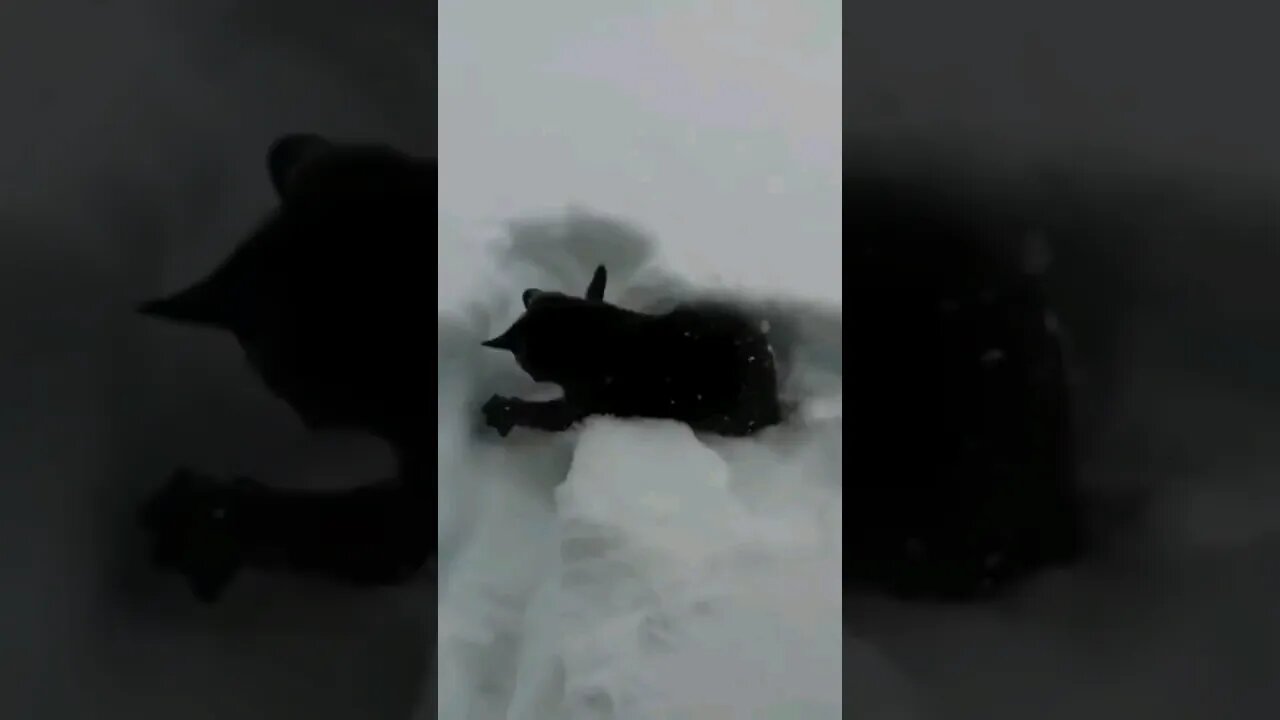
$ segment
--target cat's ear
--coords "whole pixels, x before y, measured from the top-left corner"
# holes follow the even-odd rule
[[[524,329],[521,323],[517,322],[504,333],[492,339],[481,342],[482,346],[494,349],[506,350],[513,353],[517,353],[524,345]]]
[[[294,133],[280,136],[269,147],[266,160],[267,168],[274,188],[282,200],[288,193],[288,189],[297,176],[299,170],[309,161],[331,149],[333,144],[317,134],[309,133]]]
[[[606,267],[602,264],[597,267],[587,288],[585,295],[586,299],[597,301],[603,301],[607,278]]]
[[[136,310],[142,314],[174,322],[209,326],[227,330],[232,329],[234,318],[231,300],[222,280],[216,275],[170,295],[141,303]]]

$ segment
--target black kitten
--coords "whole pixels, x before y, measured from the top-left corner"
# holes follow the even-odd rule
[[[511,352],[522,369],[535,381],[555,383],[562,388],[564,398],[540,403],[494,395],[483,407],[486,422],[504,436],[516,425],[550,431],[561,431],[589,415],[675,419],[697,430],[732,436],[746,436],[778,423],[782,419],[774,354],[766,332],[760,325],[725,307],[683,305],[661,316],[630,311],[604,302],[606,271],[602,265],[595,272],[583,299],[531,288],[522,294],[526,311],[505,333],[482,344]]]

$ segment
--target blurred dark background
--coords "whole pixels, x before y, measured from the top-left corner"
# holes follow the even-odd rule
[[[0,208],[1,464],[5,477],[0,513],[4,601],[0,624],[6,670],[0,682],[0,716],[19,718],[403,718],[409,715],[424,677],[435,616],[429,586],[387,593],[346,593],[323,585],[246,576],[235,597],[214,608],[196,606],[178,581],[150,573],[131,516],[135,503],[180,463],[222,474],[247,473],[279,483],[349,483],[373,478],[389,469],[385,449],[355,438],[313,438],[251,378],[231,338],[144,322],[131,311],[138,300],[179,286],[210,269],[273,204],[262,159],[268,143],[280,133],[302,130],[389,141],[423,154],[435,147],[435,4],[409,1],[261,2],[49,1],[0,5]]]
[[[1085,435],[1084,482],[1104,492],[1143,493],[1147,503],[1106,554],[1070,572],[1047,575],[1010,602],[979,608],[908,608],[872,601],[854,603],[846,668],[846,707],[854,711],[850,688],[872,699],[893,694],[883,707],[911,707],[920,717],[971,718],[1040,717],[1266,718],[1280,708],[1280,627],[1273,609],[1280,598],[1280,449],[1274,440],[1280,425],[1280,291],[1275,280],[1280,254],[1278,212],[1280,98],[1268,76],[1277,59],[1270,31],[1275,11],[1239,3],[1207,5],[1086,1],[1049,9],[1002,1],[960,5],[910,2],[845,16],[845,172],[911,180],[925,199],[933,192],[965,199],[978,226],[1017,217],[1055,250],[1050,282],[1061,318],[1073,338]],[[867,680],[869,667],[891,667],[898,683]]]

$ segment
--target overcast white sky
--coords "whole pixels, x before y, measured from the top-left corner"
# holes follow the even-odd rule
[[[439,6],[439,123],[442,215],[501,220],[531,209],[560,209],[572,204],[619,215],[647,226],[685,269],[765,286],[821,288],[822,295],[840,297],[841,3],[837,0],[811,0],[782,4],[765,0],[677,0],[659,3],[565,1],[549,12],[544,5],[442,0]]]

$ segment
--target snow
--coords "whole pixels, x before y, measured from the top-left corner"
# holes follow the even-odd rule
[[[683,281],[665,269],[657,240],[617,219],[573,211],[521,220],[483,253],[489,272],[472,266],[474,296],[443,305],[440,321],[440,505],[439,716],[443,718],[676,718],[781,716],[840,717],[841,708],[841,473],[840,334],[805,331],[806,321],[826,330],[839,322],[839,308],[822,301],[744,295]],[[737,297],[744,306],[772,313],[768,328],[801,327],[785,341],[791,389],[814,401],[797,422],[744,441],[697,435],[678,423],[595,418],[560,436],[522,431],[502,440],[478,426],[476,409],[486,394],[508,388],[529,396],[545,390],[524,379],[512,361],[478,345],[516,317],[522,288],[582,289],[599,261],[611,270],[606,299],[643,309],[661,301],[708,294]],[[463,262],[441,263],[440,275],[461,276]]]
[[[562,717],[587,717],[606,706],[619,718],[702,717],[713,707],[720,716],[803,714],[812,717],[840,717],[840,665],[839,616],[839,525],[830,521],[822,532],[815,531],[820,506],[782,522],[775,517],[753,518],[733,495],[730,478],[756,469],[744,464],[734,469],[683,427],[668,423],[626,423],[604,420],[591,423],[580,435],[569,474],[555,493],[560,556],[557,576],[545,583],[548,604],[526,622],[559,629],[558,642],[527,653],[520,669],[544,673],[561,663],[565,679]],[[522,703],[512,714],[517,717],[549,717],[531,714]],[[743,677],[753,679],[749,688],[741,687]]]

